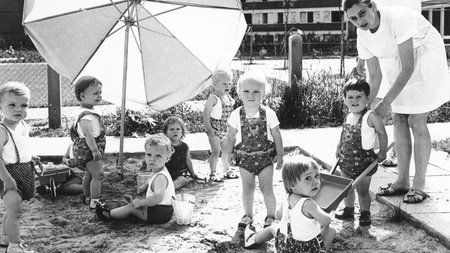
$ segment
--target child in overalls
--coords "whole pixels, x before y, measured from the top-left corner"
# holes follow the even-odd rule
[[[377,158],[380,163],[386,158],[387,146],[387,134],[382,120],[373,111],[368,110],[369,102],[370,86],[364,79],[350,79],[344,86],[344,101],[349,110],[349,114],[346,117],[336,155],[339,160],[338,164],[343,175],[348,178],[355,179]],[[369,188],[371,180],[371,176],[378,170],[376,166],[367,175],[356,187],[360,206],[360,211],[359,226],[369,226],[371,223],[371,217],[370,210],[371,198],[369,192]],[[352,190],[344,200],[345,207],[342,211],[335,214],[335,218],[343,220],[349,220],[354,219],[354,210],[355,194]],[[377,155],[374,150],[378,145],[379,141],[379,151]]]
[[[212,73],[212,84],[214,88],[214,92],[211,94],[206,102],[203,113],[203,117],[206,130],[211,148],[211,155],[209,159],[210,171],[210,181],[220,182],[223,181],[223,177],[230,179],[238,178],[238,175],[233,172],[229,167],[228,161],[227,144],[228,142],[226,138],[228,134],[228,120],[234,108],[234,100],[229,94],[231,87],[231,75],[224,70],[218,69]],[[216,173],[217,162],[221,152],[223,151],[221,155],[223,167],[223,173]]]
[[[94,110],[94,106],[99,104],[102,99],[101,93],[102,91],[102,83],[94,77],[88,76],[82,76],[75,84],[75,94],[77,99],[80,103],[79,114],[77,120],[71,129],[71,136],[73,143],[73,153],[76,166],[81,168],[85,168],[85,174],[83,180],[84,204],[89,204],[89,209],[95,210],[96,202],[100,199],[103,174],[103,168],[102,157],[104,153],[106,142],[105,134],[106,128],[102,123],[101,116]]]
[[[273,163],[277,162],[277,169],[281,169],[283,162],[283,147],[282,140],[279,128],[279,122],[274,111],[267,107],[262,105],[261,103],[268,90],[268,85],[266,79],[250,74],[244,74],[239,79],[237,88],[239,96],[243,102],[242,106],[233,111],[229,119],[228,151],[230,163],[239,166],[242,183],[242,195],[245,214],[239,223],[239,228],[244,228],[253,221],[253,203],[255,187],[255,177],[258,176],[260,188],[263,195],[267,211],[267,215],[264,222],[265,227],[270,226],[275,219],[276,200],[273,190]],[[233,156],[233,147],[236,149]]]

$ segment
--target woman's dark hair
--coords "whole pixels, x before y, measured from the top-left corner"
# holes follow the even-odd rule
[[[350,79],[344,84],[344,90],[343,88],[344,96],[345,97],[347,92],[351,90],[360,91],[364,92],[367,97],[370,95],[370,86],[366,81],[365,79],[354,78]]]
[[[75,86],[75,91],[76,99],[79,101],[81,101],[81,93],[89,87],[89,86],[94,85],[102,85],[102,84],[97,78],[90,76],[82,76],[76,81]]]
[[[342,3],[343,10],[346,11],[351,8],[356,4],[364,4],[368,6],[370,9],[372,6],[372,0],[343,0]]]

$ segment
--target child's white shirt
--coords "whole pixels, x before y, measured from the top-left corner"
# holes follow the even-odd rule
[[[14,144],[15,141],[18,150],[21,163],[26,162],[30,162],[32,158],[32,152],[30,144],[29,135],[29,128],[26,122],[22,120],[17,126],[15,130],[11,129],[12,128],[7,127],[10,131],[13,136],[14,143],[8,134],[8,140],[4,146],[2,157],[5,164],[12,164],[17,162],[17,157]]]
[[[374,128],[369,126],[368,122],[368,118],[371,113],[375,113],[371,110],[368,110],[364,115],[361,124],[361,140],[363,149],[368,150],[373,148],[374,149],[378,149],[379,147],[379,142],[377,133],[376,133]],[[358,122],[358,119],[351,118],[356,116],[355,115],[351,113],[346,117],[346,122]]]
[[[237,129],[235,146],[236,145],[242,142],[241,133],[240,111],[242,107],[242,106],[233,111],[230,116],[228,123],[233,128]],[[273,141],[273,138],[270,131],[271,129],[276,127],[279,125],[279,121],[274,111],[270,108],[266,106],[261,105],[261,107],[265,108],[266,112],[266,118],[267,132],[268,140]],[[255,119],[260,117],[259,111],[252,117],[248,117],[250,116],[246,115],[247,118],[251,118]]]
[[[84,116],[79,120],[87,120],[91,121],[92,127],[92,134],[94,138],[99,136],[101,131],[100,120],[97,116],[90,114]],[[100,115],[95,109],[78,108],[79,112],[78,114],[79,116],[82,112],[87,111]],[[81,122],[78,122],[77,127],[77,131],[79,135],[80,138],[84,138],[85,137],[81,128],[80,123]]]
[[[165,176],[168,182],[168,184],[164,192],[164,194],[162,200],[158,205],[172,205],[172,198],[175,194],[175,189],[174,184],[170,175],[170,174],[165,166],[161,171],[157,173],[152,177],[148,179],[148,186],[146,194],[146,198],[147,198],[154,195],[154,193],[152,189],[151,190],[151,186],[153,182],[156,177],[157,176],[161,174]]]
[[[303,197],[296,203],[294,207],[290,210],[289,209],[288,197],[286,197],[283,203],[283,212],[282,219],[280,225],[280,232],[287,236],[287,226],[289,214],[290,211],[290,220],[293,239],[305,242],[305,241],[309,241],[316,237],[321,233],[321,229],[320,224],[317,220],[313,219],[307,217],[303,214],[302,209],[304,203],[308,198]]]
[[[222,101],[219,97],[214,94],[210,94],[215,97],[217,101],[215,105],[213,107],[210,114],[210,117],[214,119],[220,120],[222,117]],[[232,99],[228,94],[225,96],[228,96],[230,100],[229,102],[231,103],[225,105],[233,105],[234,103],[234,99]]]

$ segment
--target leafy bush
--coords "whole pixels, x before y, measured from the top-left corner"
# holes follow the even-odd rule
[[[336,126],[342,124],[345,114],[345,108],[342,96],[342,88],[345,80],[332,75],[328,72],[324,71],[310,75],[307,75],[303,80],[297,81],[293,87],[281,87],[281,96],[279,107],[277,113],[280,123],[280,128],[296,128],[315,127]]]
[[[450,138],[446,138],[446,139],[435,141],[434,139],[432,142],[432,146],[434,149],[446,152],[450,154]]]

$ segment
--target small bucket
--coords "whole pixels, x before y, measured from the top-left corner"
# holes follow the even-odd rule
[[[148,181],[149,177],[150,177],[150,173],[142,173],[137,175],[137,186],[139,187]]]
[[[174,212],[177,224],[182,225],[187,225],[191,223],[192,218],[195,205],[195,196],[190,194],[180,193],[182,194],[178,194],[173,197],[173,202]]]

